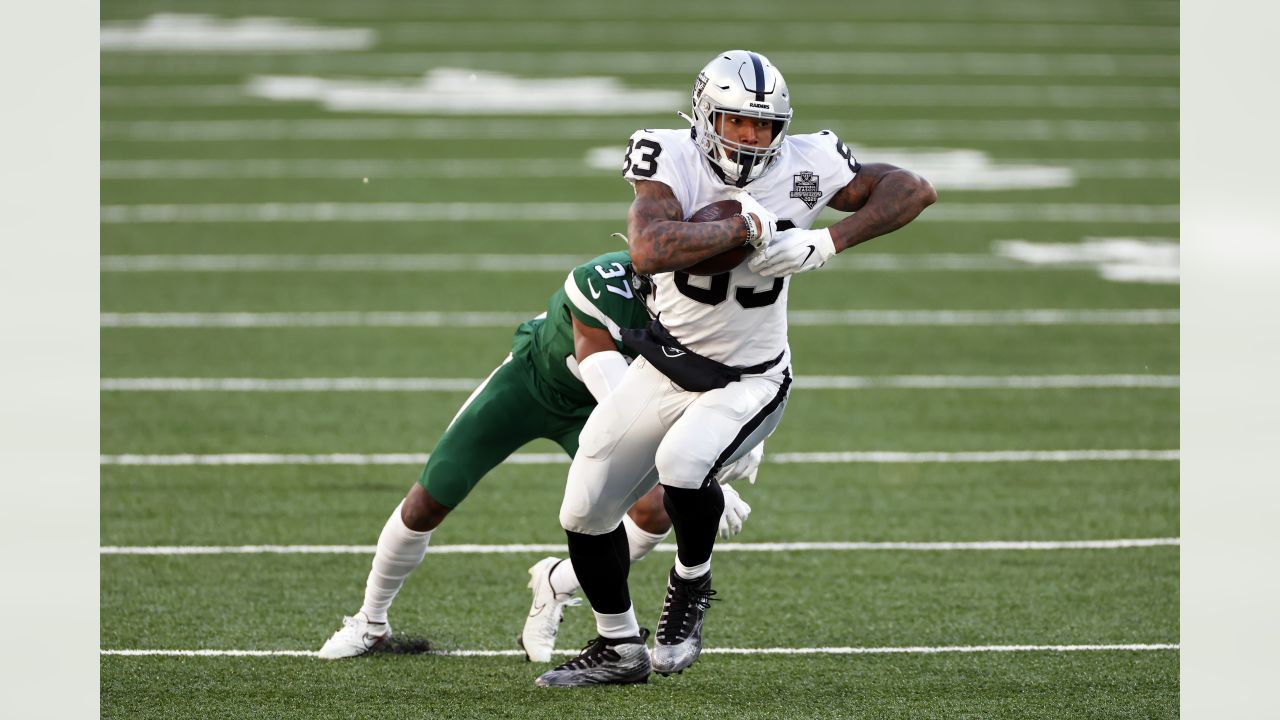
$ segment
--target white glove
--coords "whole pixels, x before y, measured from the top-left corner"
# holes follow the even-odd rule
[[[727,539],[741,532],[743,525],[751,511],[750,507],[731,486],[722,484],[721,488],[724,499],[724,510],[719,525],[719,534],[722,539]]]
[[[759,236],[751,243],[757,248],[765,247],[775,236],[777,223],[777,215],[763,207],[757,200],[744,190],[739,190],[731,199],[737,200],[741,205],[742,213],[754,213],[761,221],[758,228]]]
[[[759,466],[762,460],[764,451],[764,443],[759,443],[748,453],[729,465],[722,468],[717,475],[717,482],[723,485],[742,480],[747,480],[750,484],[755,484]]]
[[[754,272],[767,277],[782,277],[810,271],[822,267],[836,252],[829,229],[808,230],[797,228],[793,228],[776,234],[772,242],[766,247],[752,255],[748,262],[749,268]]]

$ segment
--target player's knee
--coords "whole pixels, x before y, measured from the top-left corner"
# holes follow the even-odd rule
[[[667,532],[671,526],[671,522],[664,506],[663,498],[664,494],[661,486],[657,486],[654,490],[648,493],[639,500],[629,509],[627,514],[638,527],[648,533],[658,534]]]
[[[415,483],[406,496],[401,511],[401,519],[405,526],[416,532],[424,532],[433,530],[441,524],[452,508],[444,505],[430,495],[421,484]]]
[[[709,457],[705,446],[699,447],[694,443],[682,442],[669,434],[660,445],[655,456],[655,462],[661,484],[665,486],[695,489],[701,486],[708,475],[715,460],[715,457]]]

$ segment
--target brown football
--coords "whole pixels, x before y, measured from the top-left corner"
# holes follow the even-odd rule
[[[727,272],[738,266],[753,252],[754,248],[745,244],[719,253],[683,269],[683,272],[695,275],[714,275]],[[741,204],[736,200],[724,200],[712,203],[698,210],[689,218],[688,222],[711,222],[725,219],[741,213]]]

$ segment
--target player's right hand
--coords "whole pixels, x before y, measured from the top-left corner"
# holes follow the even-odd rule
[[[751,511],[751,507],[743,500],[735,489],[728,485],[722,485],[721,489],[724,497],[724,509],[719,526],[719,534],[721,538],[727,539],[739,533]]]
[[[776,233],[777,221],[777,215],[765,208],[745,190],[739,190],[732,198],[741,204],[742,212],[752,214],[756,216],[759,235],[752,243],[757,249],[767,246]]]

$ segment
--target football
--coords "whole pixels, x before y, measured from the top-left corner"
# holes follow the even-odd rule
[[[683,272],[695,275],[714,275],[727,272],[738,266],[755,250],[746,244],[727,250],[698,262],[691,266],[683,269]],[[712,203],[698,210],[689,218],[688,222],[711,222],[729,218],[741,212],[741,204],[736,200],[724,200]]]

